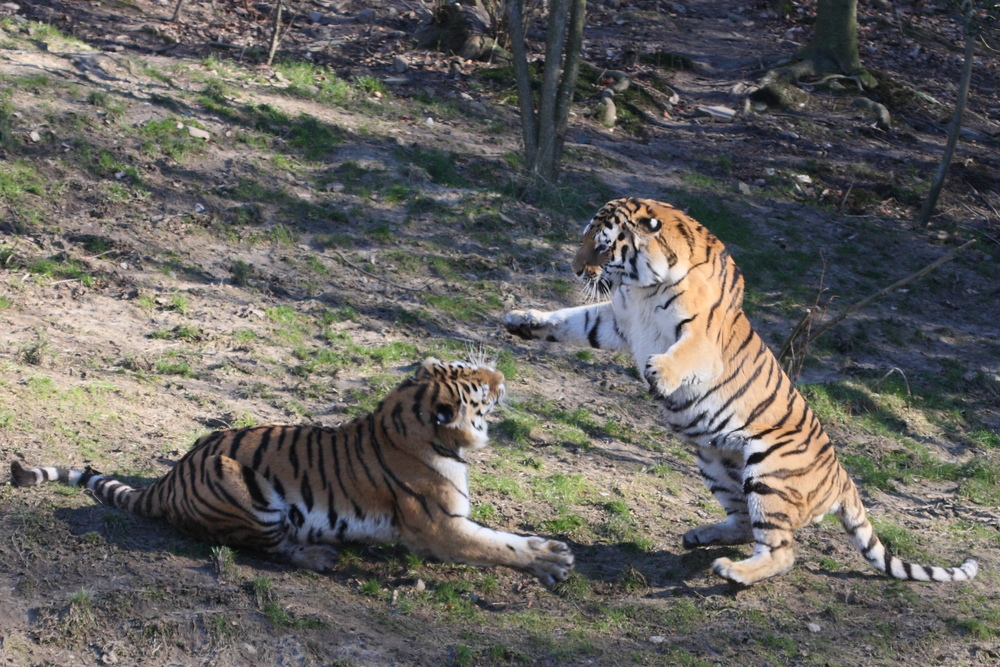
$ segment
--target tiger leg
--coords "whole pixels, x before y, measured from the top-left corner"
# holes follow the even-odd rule
[[[734,453],[708,447],[700,447],[697,454],[698,465],[704,482],[726,511],[727,517],[724,521],[691,529],[683,537],[683,546],[689,550],[702,546],[724,544],[741,544],[753,541],[753,535],[743,489],[742,475],[743,461],[742,453]]]
[[[181,504],[199,511],[197,517],[188,512],[177,521],[171,516],[171,521],[210,541],[228,545],[248,547],[260,551],[277,560],[289,561],[300,567],[317,571],[329,570],[336,562],[336,550],[328,545],[302,544],[297,540],[298,530],[288,505],[267,479],[254,470],[229,457],[219,455],[206,458],[203,464],[212,474],[207,477],[207,498],[201,498],[195,505]],[[198,524],[192,531],[191,522]],[[212,517],[210,522],[203,517]]]
[[[660,396],[666,397],[671,395],[683,385],[694,385],[705,384],[722,374],[722,363],[715,345],[703,334],[686,333],[663,353],[650,355],[645,361],[644,376],[651,391]]]
[[[784,491],[768,486],[757,477],[745,475],[744,487],[755,546],[751,557],[742,561],[734,562],[727,558],[716,559],[713,563],[713,571],[727,580],[744,585],[749,585],[766,578],[786,573],[791,570],[794,564],[792,518],[796,513],[791,500]]]
[[[603,349],[622,350],[627,348],[627,342],[619,331],[611,303],[606,302],[598,304],[545,312],[535,310],[513,311],[506,314],[504,320],[507,331],[523,339],[540,339],[552,342],[563,342],[577,345]]]
[[[551,586],[567,577],[574,565],[574,557],[567,545],[561,542],[536,536],[525,536],[493,530],[463,517],[447,516],[435,521],[420,523],[403,519],[400,540],[412,551],[422,557],[431,557],[448,562],[455,562],[479,566],[501,565],[529,572],[547,586]]]

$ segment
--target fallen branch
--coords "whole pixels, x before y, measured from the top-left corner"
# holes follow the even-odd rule
[[[972,239],[914,273],[851,305],[840,314],[830,320],[822,326],[814,333],[809,334],[802,346],[805,348],[829,330],[841,322],[853,313],[869,305],[880,298],[909,284],[922,277],[956,256],[977,241]],[[777,360],[782,361],[792,347],[794,340],[805,327],[810,313],[807,314],[793,332],[793,334],[782,347]]]
[[[376,274],[371,273],[349,261],[343,254],[335,250],[327,250],[346,266],[366,276],[387,284],[395,288],[405,291],[424,294],[435,295],[425,288],[430,286],[441,279],[436,279],[429,281],[420,288],[413,288],[400,285]],[[455,290],[467,296],[472,296],[461,290]]]

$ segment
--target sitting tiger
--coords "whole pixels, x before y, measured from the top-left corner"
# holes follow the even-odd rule
[[[709,545],[755,543],[752,556],[737,563],[722,557],[712,563],[715,573],[744,586],[789,571],[793,565],[793,531],[832,512],[836,514],[854,544],[872,566],[899,579],[946,581],[972,579],[979,566],[972,558],[956,569],[908,564],[889,554],[874,533],[855,485],[837,459],[831,443],[817,419],[748,320],[742,309],[744,290],[742,275],[722,243],[701,224],[668,204],[632,198],[608,202],[590,222],[571,268],[595,294],[611,294],[611,301],[550,312],[516,311],[506,314],[506,329],[522,338],[564,342],[615,350],[630,349],[650,388],[664,408],[666,420],[674,433],[697,448],[697,460],[704,482],[726,511],[725,521],[688,530],[682,540],[686,549]]]
[[[395,388],[371,414],[332,429],[315,426],[268,425],[218,431],[203,436],[167,474],[146,488],[137,490],[103,475],[49,467],[26,469],[16,460],[11,465],[14,486],[28,486],[54,480],[88,488],[101,500],[117,508],[148,518],[163,518],[181,530],[207,542],[250,548],[310,570],[323,571],[335,565],[336,550],[332,546],[346,541],[377,542],[399,541],[419,556],[480,566],[502,565],[530,572],[548,587],[566,578],[575,563],[571,551],[563,542],[490,530],[469,520],[470,505],[464,452],[487,446],[487,415],[505,394],[503,374],[486,365],[457,362],[446,363],[430,358],[408,379]]]

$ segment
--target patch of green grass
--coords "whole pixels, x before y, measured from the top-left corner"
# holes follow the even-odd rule
[[[26,364],[37,366],[42,365],[49,354],[51,350],[51,343],[46,339],[40,337],[35,340],[24,344],[19,347],[17,353],[17,357]]]
[[[184,293],[176,292],[170,295],[167,308],[183,315],[188,313],[188,298]]]
[[[159,121],[151,120],[141,127],[138,132],[140,139],[140,149],[144,153],[153,157],[166,156],[180,163],[190,155],[200,150],[200,141],[191,136],[184,124],[175,119],[168,118]],[[177,127],[179,123],[183,127]]]
[[[918,562],[927,561],[927,553],[919,547],[913,534],[907,529],[888,520],[874,517],[870,517],[875,533],[891,553],[904,560]]]
[[[977,457],[962,465],[958,472],[961,479],[958,492],[959,496],[981,505],[993,506],[1000,505],[1000,463],[985,458]]]
[[[225,546],[213,546],[210,550],[211,559],[214,570],[218,576],[229,578],[234,578],[236,574],[235,553],[231,547]]]
[[[89,103],[104,110],[107,118],[114,120],[120,119],[125,113],[128,107],[127,103],[108,92],[103,90],[93,90],[90,94],[88,98]]]
[[[460,320],[468,320],[478,317],[487,316],[500,311],[503,306],[503,302],[496,294],[484,293],[475,298],[460,296],[448,296],[427,294],[423,295],[423,299],[428,306],[434,308],[440,312]]]
[[[562,508],[559,514],[556,518],[544,520],[540,523],[540,530],[547,534],[554,535],[569,536],[588,525],[586,519],[578,514],[574,513]]]
[[[434,183],[450,187],[464,187],[469,184],[459,173],[456,167],[457,155],[434,149],[412,148],[403,152],[402,157],[409,162],[419,165],[426,171]]]
[[[361,91],[368,95],[372,95],[378,93],[385,96],[388,92],[388,89],[382,81],[374,77],[366,75],[356,77],[356,85]]]
[[[150,338],[164,340],[185,340],[194,341],[203,338],[203,332],[196,326],[185,324],[181,324],[169,329],[163,329],[154,331],[150,334]]]
[[[343,105],[351,99],[352,93],[351,87],[348,83],[337,77],[333,70],[302,60],[283,60],[275,63],[273,67],[276,72],[280,72],[289,82],[285,92],[290,95],[314,100],[327,104]]]
[[[156,360],[155,365],[156,372],[163,375],[175,375],[187,378],[194,377],[195,374],[191,368],[187,360],[177,357],[176,352],[172,352]]]
[[[234,285],[241,286],[247,286],[255,273],[254,265],[242,259],[235,259],[230,267],[231,280]]]
[[[31,164],[23,160],[0,162],[0,198],[12,203],[20,202],[26,194],[45,196],[48,179]]]
[[[487,524],[496,519],[497,513],[496,507],[488,503],[476,503],[473,507],[469,515],[470,519],[479,523]]]
[[[593,486],[585,480],[583,476],[578,474],[568,475],[561,473],[557,473],[547,477],[536,477],[530,482],[535,496],[539,499],[550,503],[569,504],[575,504],[593,493]]]

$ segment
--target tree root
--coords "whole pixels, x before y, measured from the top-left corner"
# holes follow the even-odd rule
[[[884,131],[891,131],[892,124],[890,112],[884,105],[867,98],[859,97],[852,101],[852,106],[861,108],[875,113],[876,117],[876,127]]]

